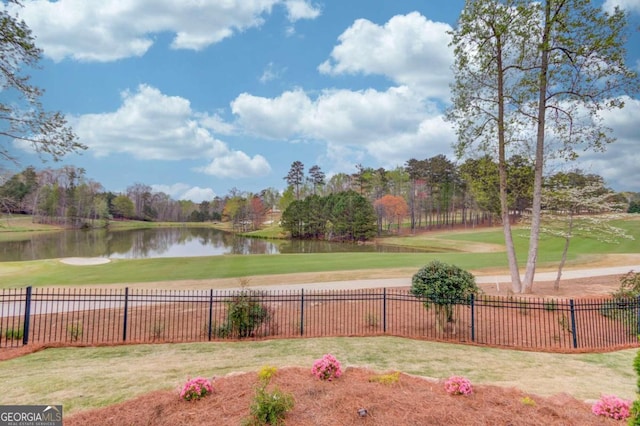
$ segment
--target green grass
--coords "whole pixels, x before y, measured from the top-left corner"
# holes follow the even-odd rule
[[[73,286],[78,285],[185,280],[195,280],[309,272],[321,272],[351,270],[399,268],[418,268],[434,259],[455,263],[466,269],[477,269],[490,264],[499,264],[504,255],[499,253],[476,254],[382,253],[328,253],[316,254],[253,255],[249,256],[236,255],[184,258],[131,259],[117,259],[107,264],[88,266],[76,266],[64,264],[55,259],[20,262],[0,262],[0,288],[11,288],[27,286],[39,287],[57,285]]]
[[[611,394],[630,399],[635,398],[635,381],[632,364],[636,349],[600,354],[558,354],[526,352],[420,341],[391,337],[331,338],[279,340],[252,342],[140,345],[127,346],[49,349],[0,363],[0,381],[3,385],[0,404],[63,404],[66,413],[110,405],[157,389],[177,390],[189,377],[222,375],[236,371],[257,371],[265,365],[277,367],[294,366],[311,367],[314,360],[329,352],[335,355],[345,367],[357,366],[370,368],[380,373],[394,371],[441,379],[457,374],[466,376],[475,384],[491,384],[519,388],[529,393],[548,396],[564,392],[582,400],[599,398],[601,394]]]
[[[54,259],[22,262],[0,262],[0,288],[84,285],[185,280],[199,280],[308,272],[352,271],[377,269],[402,268],[418,269],[434,259],[455,264],[464,269],[478,271],[487,268],[508,268],[505,252],[479,253],[469,253],[461,252],[479,243],[502,246],[503,240],[501,227],[488,230],[449,233],[445,231],[416,236],[390,239],[393,244],[424,248],[426,253],[329,253],[319,254],[235,255],[204,257],[115,260],[107,264],[81,267],[63,264]],[[567,261],[574,266],[584,263],[600,255],[612,253],[639,253],[640,219],[617,222],[636,240],[623,240],[618,244],[606,244],[591,239],[573,238]],[[542,236],[537,267],[551,267],[557,265],[560,259],[563,243],[561,239]],[[526,230],[515,229],[515,241],[520,262],[525,263],[527,246]]]

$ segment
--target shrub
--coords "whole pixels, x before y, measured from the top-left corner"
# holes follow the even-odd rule
[[[370,382],[378,383],[387,385],[394,384],[398,382],[400,377],[400,372],[395,372],[393,373],[385,374],[381,375],[377,375],[370,378],[369,381]]]
[[[211,383],[208,379],[201,377],[197,377],[186,382],[182,389],[179,397],[187,401],[198,400],[202,398],[208,394],[213,392],[213,388]]]
[[[78,323],[67,324],[67,331],[70,337],[72,342],[75,342],[79,340],[82,335],[83,331],[83,329],[82,324]]]
[[[264,304],[260,303],[260,299],[257,293],[243,290],[238,294],[233,297],[231,301],[227,302],[227,319],[225,324],[218,329],[217,334],[220,337],[233,337],[242,338],[255,336],[256,332],[263,323],[269,320],[270,316],[269,310]]]
[[[469,380],[461,376],[452,376],[445,381],[445,391],[452,395],[470,395],[473,391],[471,383]]]
[[[259,387],[256,391],[253,404],[250,407],[251,417],[245,424],[250,425],[277,425],[284,424],[284,420],[286,413],[294,407],[295,402],[292,395],[281,391],[276,386],[272,391],[268,391],[265,387]]]
[[[290,393],[285,393],[276,387],[270,391],[266,389],[277,370],[275,367],[268,366],[264,366],[258,373],[259,382],[253,402],[250,408],[251,417],[243,421],[243,425],[249,426],[260,425],[276,425],[283,424],[286,413],[292,409],[295,402],[293,397]]]
[[[453,308],[455,304],[467,303],[469,296],[473,294],[477,294],[481,291],[476,285],[474,276],[470,273],[454,265],[447,264],[437,261],[432,261],[417,272],[412,278],[412,284],[410,292],[415,296],[425,298],[424,306],[428,309],[433,303],[436,308],[436,319],[438,328],[443,329],[443,323],[454,322],[454,312]]]
[[[609,417],[616,420],[624,420],[630,416],[630,401],[622,399],[612,395],[603,395],[592,407],[592,411],[595,415]]]
[[[335,378],[339,378],[342,374],[342,370],[340,362],[331,354],[325,354],[322,358],[315,361],[312,368],[312,374],[321,380],[330,381]]]
[[[640,352],[639,350],[634,359],[633,366],[636,374],[637,396],[636,400],[633,403],[631,408],[630,413],[629,425],[640,426]]]
[[[16,329],[12,328],[7,328],[4,333],[5,338],[8,340],[19,340],[23,338],[23,329],[21,328]]]

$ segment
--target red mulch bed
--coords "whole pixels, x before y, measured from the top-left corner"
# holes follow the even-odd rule
[[[278,370],[270,384],[294,395],[295,406],[285,419],[287,425],[450,425],[591,425],[624,424],[614,420],[592,414],[590,405],[566,395],[559,395],[549,398],[526,394],[518,390],[493,386],[475,386],[473,395],[466,396],[451,396],[445,392],[443,383],[403,374],[396,383],[386,384],[370,381],[377,373],[365,369],[349,367],[340,378],[331,382],[320,381],[311,374],[310,369],[290,367]],[[179,389],[154,392],[123,403],[104,408],[79,413],[65,417],[65,425],[195,425],[206,424],[238,426],[248,417],[257,381],[257,372],[233,374],[213,379],[214,393],[198,401],[187,402],[179,399]],[[363,418],[357,413],[362,407],[368,411]]]

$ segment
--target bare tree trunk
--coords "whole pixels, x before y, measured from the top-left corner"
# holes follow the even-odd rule
[[[569,221],[568,232],[565,236],[565,242],[561,260],[559,265],[556,279],[554,283],[554,290],[559,290],[561,277],[563,268],[566,261],[568,251],[572,234],[573,222],[573,212],[570,212]]]
[[[541,49],[541,66],[539,74],[539,85],[537,129],[536,146],[534,170],[534,182],[532,206],[532,217],[528,255],[525,275],[522,288],[522,293],[531,293],[532,291],[537,259],[541,218],[542,181],[544,158],[545,130],[546,112],[546,101],[548,81],[549,55],[549,49],[551,26],[551,0],[547,0],[545,4],[545,21]]]
[[[507,194],[507,176],[506,153],[505,127],[504,82],[504,70],[502,61],[503,57],[501,38],[497,37],[497,66],[498,74],[497,78],[498,88],[498,151],[499,189],[502,223],[508,262],[510,271],[513,293],[520,293],[522,290],[522,286],[511,228],[509,217],[509,212]]]

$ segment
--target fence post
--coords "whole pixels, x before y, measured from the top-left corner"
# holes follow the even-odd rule
[[[127,286],[125,289],[124,311],[123,332],[123,342],[125,342],[127,338],[128,313],[128,297],[129,289]]]
[[[302,288],[301,291],[301,308],[300,327],[300,335],[303,336],[304,334],[304,288]]]
[[[576,324],[575,317],[575,311],[574,300],[570,298],[570,305],[571,323],[573,342],[573,348],[577,348]]]
[[[387,295],[386,288],[383,288],[383,332],[386,333],[387,329]]]
[[[634,334],[637,336],[640,332],[640,294],[636,299],[636,329]]]
[[[30,317],[32,293],[32,287],[28,286],[26,289],[25,305],[25,309],[23,329],[23,345],[28,345],[28,340],[30,324]]]
[[[212,337],[212,329],[213,331],[212,323],[213,303],[213,295],[214,291],[212,288],[210,291],[209,317],[208,326],[208,340],[211,341]]]
[[[475,295],[471,293],[470,297],[471,317],[471,341],[475,343]]]

